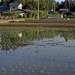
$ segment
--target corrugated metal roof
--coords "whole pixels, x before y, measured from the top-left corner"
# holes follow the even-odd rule
[[[29,9],[24,9],[30,11],[32,10]]]
[[[20,9],[16,10],[18,11],[22,11],[20,12],[28,13],[29,11],[30,10]]]
[[[20,5],[22,3],[10,3],[9,6],[16,5]]]

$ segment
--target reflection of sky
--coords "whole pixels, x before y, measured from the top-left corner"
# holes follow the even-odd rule
[[[64,0],[54,0],[60,2],[62,1],[66,1]]]
[[[75,40],[70,39],[72,40],[68,39],[67,43],[64,38],[65,37],[61,37],[59,36],[61,35],[57,36],[53,39],[55,43],[56,42],[61,43],[65,45],[66,46],[74,47],[75,45]]]

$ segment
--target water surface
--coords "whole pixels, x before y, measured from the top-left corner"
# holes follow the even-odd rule
[[[0,27],[0,75],[75,75],[75,29],[69,28],[55,28],[39,27]]]

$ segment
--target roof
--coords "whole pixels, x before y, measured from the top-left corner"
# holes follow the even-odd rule
[[[6,10],[4,11],[9,10],[10,10],[10,7],[2,6],[0,6],[0,10]]]
[[[29,9],[24,9],[30,11],[32,10]]]
[[[12,6],[15,5],[13,6],[17,5],[17,6],[21,4],[22,3],[10,3],[9,6]]]
[[[67,9],[58,9],[61,10],[69,10]]]
[[[10,10],[10,7],[2,6],[0,6],[0,12],[4,12],[5,11]]]
[[[31,12],[29,10],[21,9],[16,10],[19,11],[26,13]]]

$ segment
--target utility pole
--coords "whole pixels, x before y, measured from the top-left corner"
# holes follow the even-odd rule
[[[54,13],[55,11],[55,0],[54,1]]]
[[[38,1],[38,20],[39,18],[39,0]]]
[[[69,1],[69,12],[70,10],[70,0]]]

